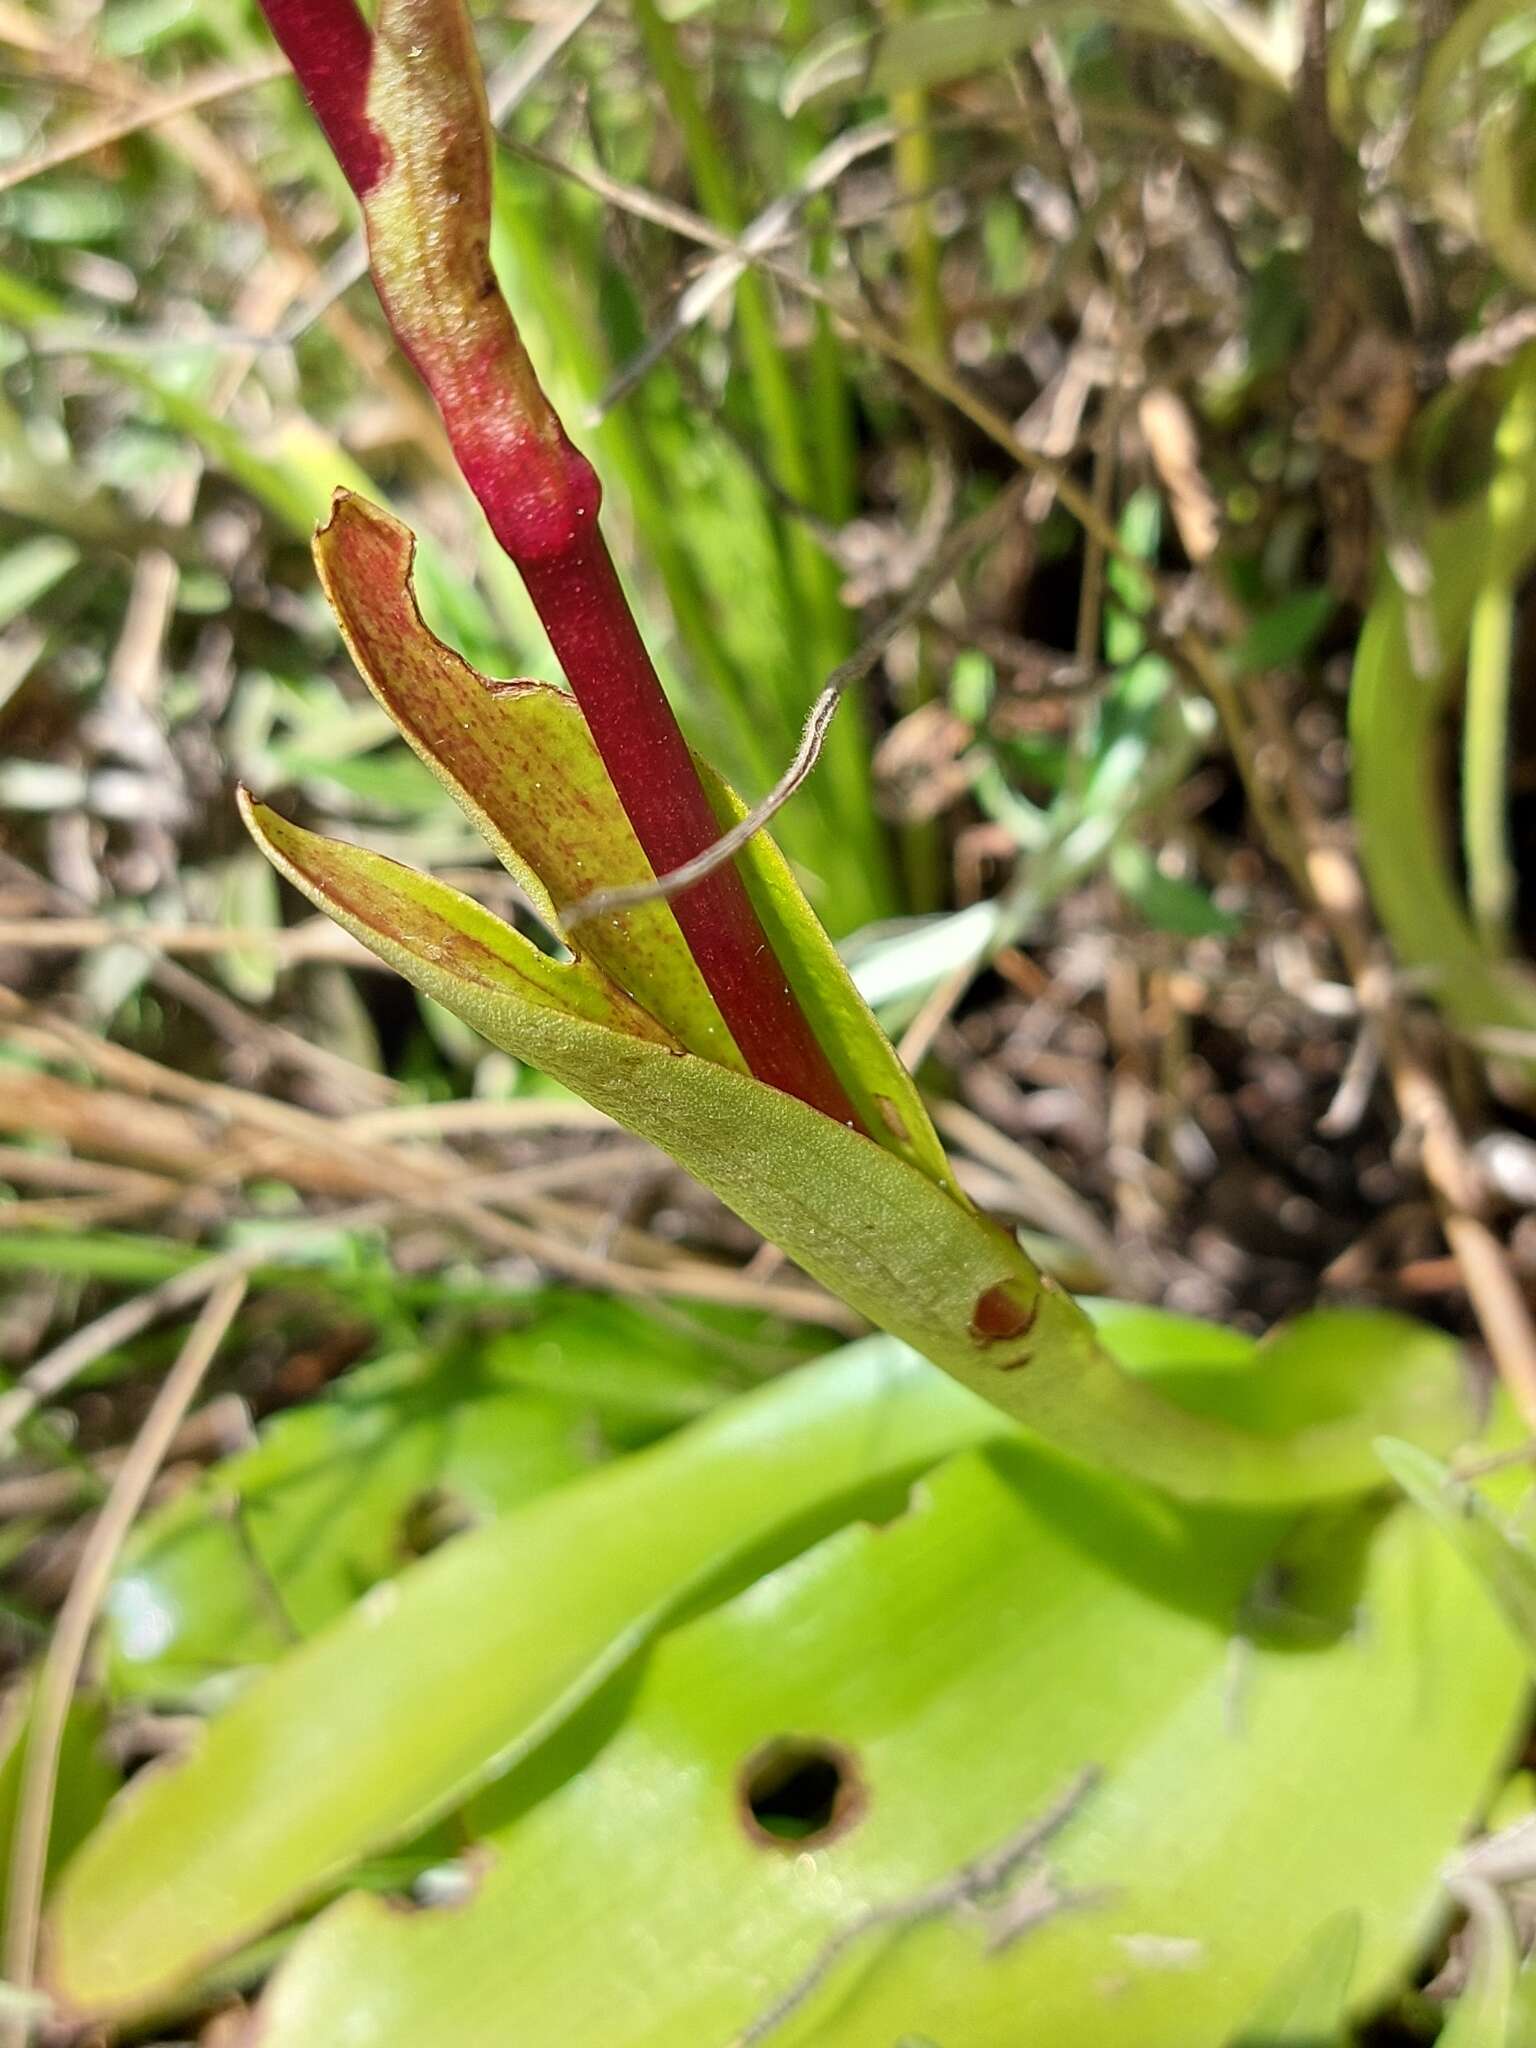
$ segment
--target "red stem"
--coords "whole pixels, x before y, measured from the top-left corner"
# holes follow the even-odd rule
[[[365,105],[372,36],[354,0],[261,0],[265,15],[350,185],[360,197],[372,186],[382,167],[382,151],[377,137],[367,120]]]
[[[476,379],[459,365],[437,364],[406,348],[439,406],[460,467],[505,551],[519,569],[642,848],[657,874],[704,853],[721,829],[635,622],[597,523],[600,490],[595,473],[554,422],[559,446],[476,398]],[[751,1073],[839,1121],[857,1127],[858,1118],[783,973],[734,864],[728,864],[673,899],[672,907],[693,956]],[[384,148],[365,116],[372,37],[353,0],[261,0],[264,11],[355,193],[364,200],[386,166]],[[387,315],[391,294],[377,278]]]
[[[572,548],[559,555],[521,561],[520,571],[581,706],[604,764],[652,867],[661,874],[706,850],[721,830],[632,616],[602,535],[594,522]],[[678,923],[746,1063],[755,1076],[806,1101],[839,1121],[856,1124],[858,1119],[788,984],[733,864],[725,864],[671,901]]]

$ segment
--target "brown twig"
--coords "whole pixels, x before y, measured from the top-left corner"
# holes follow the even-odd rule
[[[854,1335],[865,1329],[862,1320],[813,1285],[763,1285],[734,1270],[676,1254],[639,1232],[619,1233],[624,1249],[657,1263],[632,1265],[574,1244],[543,1225],[568,1223],[567,1208],[502,1183],[499,1198],[515,1197],[528,1222],[501,1215],[474,1198],[475,1185],[457,1161],[451,1185],[434,1181],[425,1187],[297,1223],[257,1244],[215,1255],[120,1303],[69,1335],[0,1394],[0,1446],[10,1439],[40,1406],[57,1397],[104,1356],[233,1279],[245,1280],[262,1266],[280,1265],[285,1253],[300,1247],[316,1227],[352,1231],[386,1226],[423,1214],[443,1217],[504,1251],[512,1251],[598,1289],[644,1299],[674,1297],[753,1308]],[[373,1183],[412,1176],[399,1154],[374,1160]]]
[[[1329,37],[1326,0],[1303,0],[1301,15],[1302,46],[1296,85],[1296,133],[1301,156],[1304,199],[1311,226],[1311,243],[1308,256],[1308,285],[1313,322],[1297,376],[1312,380],[1331,361],[1349,324],[1349,308],[1343,291],[1343,234],[1341,160],[1333,132],[1328,101]]]

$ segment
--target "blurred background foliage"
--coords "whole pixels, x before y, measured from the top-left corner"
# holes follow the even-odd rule
[[[521,914],[510,885],[350,672],[314,582],[307,538],[338,482],[388,503],[420,533],[431,624],[492,674],[555,676],[553,661],[371,299],[346,189],[249,0],[0,0],[0,1418],[15,1455],[0,1485],[0,1641],[15,1677],[0,1743],[8,2027],[60,2038],[239,2043],[849,2044],[1510,2048],[1535,2038],[1526,1674],[1536,1626],[1522,1466],[1467,1478],[1389,1448],[1381,1497],[1296,1520],[1189,1510],[1047,1455],[849,1316],[655,1155],[394,982],[286,892],[237,826],[235,783]],[[1069,1285],[1119,1298],[1104,1327],[1128,1365],[1180,1383],[1257,1369],[1254,1335],[1318,1302],[1414,1312],[1500,1367],[1489,1442],[1508,1451],[1536,1428],[1533,901],[1536,842],[1536,22],[1512,0],[885,0],[868,5],[489,0],[475,9],[498,130],[496,263],[551,394],[603,473],[615,549],[690,735],[752,797],[782,772],[821,684],[852,657],[863,672],[778,837],[930,1097],[964,1185]],[[225,1302],[223,1343],[142,1468],[197,1305]],[[1348,1322],[1317,1353],[1319,1400],[1349,1399]],[[100,1535],[139,1482],[150,1506],[124,1543]]]

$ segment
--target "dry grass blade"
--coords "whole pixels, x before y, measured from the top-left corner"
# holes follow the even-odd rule
[[[574,165],[532,145],[516,144],[519,154],[632,214],[685,235],[700,246],[759,269],[789,290],[824,308],[853,341],[900,368],[919,385],[969,420],[980,432],[1027,471],[1045,480],[1070,516],[1114,559],[1125,562],[1150,583],[1155,579],[1146,562],[1129,549],[1119,531],[1058,463],[1028,445],[1008,418],[942,362],[913,347],[836,291],[796,268],[721,232],[703,217],[595,168]]]
[[[594,419],[600,419],[627,396],[685,334],[700,323],[728,295],[756,257],[765,255],[788,237],[798,212],[811,198],[827,190],[861,159],[890,147],[899,132],[890,123],[876,123],[843,134],[816,155],[792,189],[778,196],[751,221],[734,243],[714,259],[681,292],[672,311],[632,359],[613,378],[593,408]],[[685,217],[680,209],[658,223],[676,228]]]
[[[332,961],[359,968],[379,969],[382,964],[351,937],[326,921],[315,919],[290,927],[240,929],[212,926],[148,924],[132,925],[107,918],[62,917],[0,920],[0,947],[30,952],[82,952],[108,945],[125,945],[165,955],[214,956],[235,951],[271,953],[285,966],[314,961]]]
[[[1058,1232],[1091,1256],[1108,1273],[1115,1269],[1115,1242],[1088,1204],[1033,1154],[960,1103],[937,1103],[933,1116],[942,1134],[1011,1181],[1029,1207],[1031,1219],[1044,1229]]]
[[[101,1358],[158,1322],[222,1290],[237,1286],[244,1292],[251,1269],[272,1259],[274,1248],[270,1245],[221,1254],[175,1275],[157,1287],[129,1298],[71,1335],[29,1368],[16,1384],[0,1395],[0,1446],[8,1443],[40,1405],[61,1393]],[[391,1204],[380,1202],[331,1220],[357,1229],[388,1215]]]
[[[173,93],[151,95],[117,113],[81,124],[47,147],[0,169],[0,194],[29,180],[140,133],[158,123],[247,92],[283,76],[288,67],[281,60],[273,59],[206,74]]]
[[[458,1155],[437,1148],[369,1142],[381,1128],[367,1118],[333,1120],[261,1095],[184,1075],[11,998],[0,1009],[39,1020],[31,1028],[38,1049],[71,1052],[131,1095],[186,1103],[214,1118],[215,1134],[176,1119],[161,1131],[168,1171],[196,1162],[203,1179],[227,1186],[253,1174],[279,1173],[312,1193],[359,1196],[391,1184],[398,1194],[295,1224],[257,1246],[219,1255],[115,1306],[62,1341],[0,1397],[0,1442],[14,1433],[39,1405],[55,1397],[105,1354],[197,1300],[225,1279],[276,1262],[304,1242],[319,1220],[329,1229],[359,1230],[423,1215],[444,1217],[491,1247],[531,1259],[586,1285],[646,1300],[672,1296],[757,1309],[856,1335],[863,1322],[813,1285],[774,1285],[666,1246],[637,1230],[621,1229],[611,1235],[621,1258],[572,1240],[592,1221],[533,1192],[526,1176],[498,1177],[493,1198],[519,1210],[521,1221],[479,1201]],[[91,1091],[41,1075],[30,1077],[32,1121],[42,1105],[54,1105],[51,1128],[78,1141],[101,1144]],[[435,1105],[383,1127],[395,1139],[446,1129],[495,1126],[498,1105]],[[502,1127],[558,1126],[573,1121],[568,1104],[515,1104]],[[597,1120],[578,1105],[573,1119],[583,1127]],[[28,1026],[12,1033],[26,1044]]]
[[[246,1280],[228,1276],[211,1294],[166,1377],[93,1526],[38,1676],[27,1737],[12,1850],[5,1946],[6,1977],[13,1986],[26,1990],[34,1983],[44,1878],[65,1723],[117,1555],[147,1497],[152,1483],[244,1299]],[[29,2029],[25,2019],[0,2023],[0,2040],[9,2048],[24,2048]]]

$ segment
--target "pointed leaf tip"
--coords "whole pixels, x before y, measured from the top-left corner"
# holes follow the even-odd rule
[[[507,1044],[506,1012],[543,1011],[652,1045],[675,1046],[675,1041],[649,1013],[587,961],[555,961],[478,903],[446,885],[366,848],[322,837],[284,819],[242,788],[237,795],[241,814],[254,840],[287,880],[370,949],[497,1044]]]

